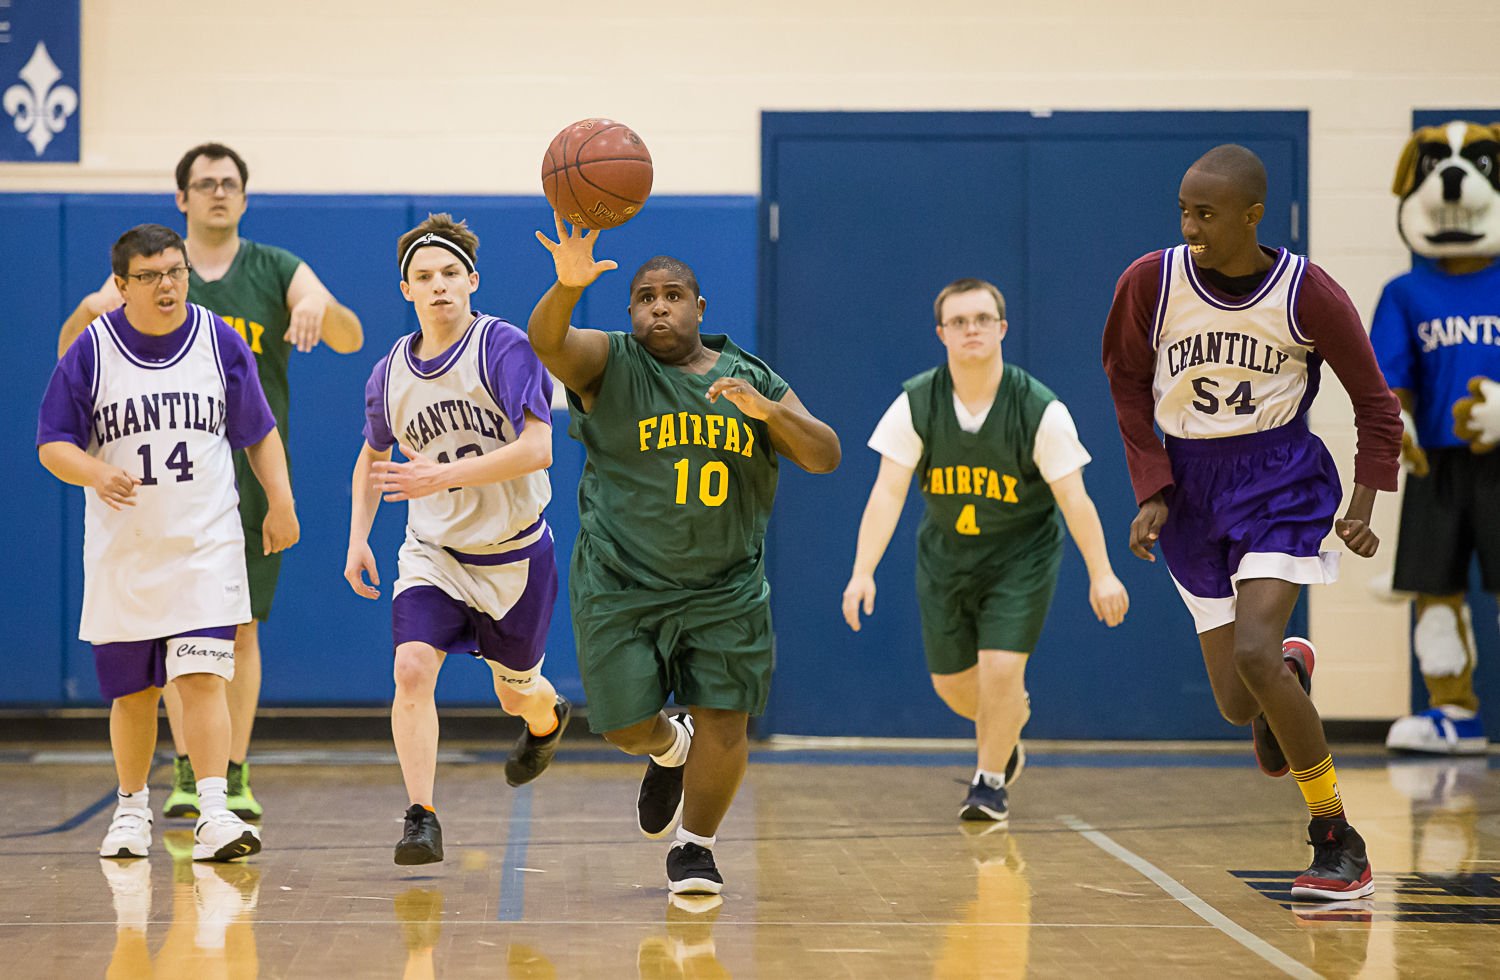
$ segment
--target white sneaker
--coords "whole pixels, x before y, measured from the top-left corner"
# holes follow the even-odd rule
[[[261,849],[259,831],[228,810],[221,810],[214,813],[201,816],[196,825],[194,834],[193,861],[231,861],[258,853]]]
[[[102,858],[144,858],[148,856],[151,841],[152,817],[149,810],[129,808],[117,806],[105,837],[98,852]]]

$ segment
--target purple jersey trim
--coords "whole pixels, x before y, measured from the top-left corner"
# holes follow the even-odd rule
[[[186,356],[192,346],[201,323],[202,308],[188,303],[189,315],[183,324],[173,330],[172,334],[187,328],[186,336],[180,347],[166,359],[158,362],[144,359],[133,352],[120,331],[126,329],[139,333],[129,322],[124,307],[105,315],[103,323],[111,339],[124,357],[135,366],[150,370],[162,370],[175,366]],[[123,325],[115,322],[116,316]]]
[[[1292,272],[1292,278],[1289,288],[1287,304],[1287,316],[1288,326],[1292,337],[1298,344],[1308,347],[1313,347],[1313,342],[1300,327],[1297,317],[1296,308],[1308,261],[1306,257],[1299,256],[1296,260],[1296,265]]]
[[[499,396],[492,378],[493,366],[491,362],[490,339],[491,328],[497,322],[497,318],[480,314],[482,336],[480,340],[479,353],[479,372],[482,385],[495,404],[503,410],[505,405]],[[524,419],[517,419],[511,421],[517,433],[523,428]]]
[[[230,390],[226,373],[223,355],[220,346],[216,329],[210,329],[209,333],[214,357],[220,379],[226,393]]]
[[[513,540],[534,533],[540,526],[544,533],[534,542],[518,549],[499,553],[481,554],[465,553],[452,548],[443,549],[462,564],[477,566],[497,566],[510,564],[529,559],[544,550],[550,550],[553,546],[553,538],[544,518],[540,517],[532,525],[507,540]]]
[[[391,415],[391,404],[389,396],[391,374],[395,361],[394,352],[386,358],[384,376],[381,381],[380,392],[381,412],[385,422],[386,430],[385,435],[389,435],[390,441],[379,449],[391,449],[396,443],[394,420]],[[410,337],[405,342],[409,349]]]
[[[1172,264],[1175,258],[1176,248],[1162,251],[1163,257],[1159,292],[1151,338],[1151,345],[1154,349],[1158,348],[1161,334],[1164,326],[1165,317],[1170,290],[1172,270]]]
[[[1195,267],[1186,251],[1187,246],[1179,246],[1184,250],[1183,259],[1190,283],[1197,294],[1203,301],[1222,311],[1242,311],[1255,305],[1273,288],[1289,264],[1290,253],[1284,248],[1278,250],[1278,258],[1272,269],[1258,289],[1244,299],[1233,302],[1227,302],[1219,298],[1204,284],[1199,280]]]
[[[408,336],[403,354],[409,368],[416,376],[425,380],[431,380],[443,375],[455,364],[478,331],[476,326],[483,317],[477,314],[461,339],[441,355],[429,361],[418,358],[413,351],[414,342],[422,335],[420,330]]]

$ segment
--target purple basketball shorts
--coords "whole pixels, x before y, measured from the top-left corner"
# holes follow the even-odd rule
[[[496,666],[496,673],[522,690],[531,683],[544,656],[546,638],[558,589],[558,577],[551,533],[525,548],[495,556],[468,556],[449,552],[477,576],[525,560],[527,565],[525,586],[516,602],[499,617],[492,616],[432,584],[413,585],[399,593],[393,601],[393,636],[395,645],[413,641],[425,643],[447,653],[476,654]]]
[[[180,631],[168,637],[145,640],[92,644],[100,690],[105,699],[111,700],[156,687],[164,687],[170,678],[186,673],[208,672],[225,675],[224,655],[227,641],[228,673],[232,675],[233,647],[237,626],[231,625]],[[179,662],[169,671],[169,648]],[[178,642],[198,639],[209,641],[204,643]]]
[[[1323,584],[1337,579],[1338,554],[1320,551],[1342,498],[1340,477],[1328,451],[1301,419],[1276,428],[1240,436],[1199,439],[1166,438],[1175,486],[1167,493],[1168,517],[1160,533],[1160,546],[1170,572],[1201,633],[1234,622],[1236,583],[1245,579],[1272,578],[1299,584]]]

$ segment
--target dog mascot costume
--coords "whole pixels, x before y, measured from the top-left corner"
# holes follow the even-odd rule
[[[1403,240],[1415,255],[1412,270],[1386,283],[1374,317],[1371,339],[1386,380],[1401,401],[1405,430],[1401,457],[1407,472],[1393,582],[1395,590],[1415,594],[1416,623],[1413,645],[1429,698],[1429,710],[1396,720],[1388,733],[1387,746],[1396,750],[1444,754],[1484,753],[1487,745],[1473,682],[1476,659],[1470,611],[1465,601],[1471,561],[1478,554],[1484,591],[1500,594],[1500,321],[1500,133],[1500,124],[1487,126],[1458,121],[1413,132],[1398,165],[1393,190],[1400,199],[1398,223]]]

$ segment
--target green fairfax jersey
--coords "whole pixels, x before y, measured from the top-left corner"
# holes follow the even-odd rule
[[[702,335],[703,344],[721,355],[708,373],[699,376],[659,362],[628,333],[610,332],[608,359],[592,409],[585,413],[574,391],[567,392],[572,414],[569,431],[586,448],[586,461],[579,488],[580,529],[602,560],[633,581],[651,589],[701,589],[749,574],[762,575],[764,538],[778,479],[778,459],[765,422],[744,416],[726,397],[709,403],[705,392],[718,377],[744,378],[769,400],[779,401],[790,387],[763,362],[744,352],[724,335]]]
[[[223,278],[209,282],[202,280],[194,270],[189,279],[189,300],[218,314],[245,339],[255,356],[261,383],[283,439],[287,438],[289,403],[288,364],[292,345],[284,339],[291,318],[286,299],[289,283],[302,260],[285,250],[241,238],[238,251]]]
[[[954,553],[990,552],[995,548],[973,548],[975,541],[1003,549],[1060,541],[1061,531],[1055,498],[1032,458],[1036,433],[1045,409],[1057,396],[1022,369],[1006,363],[994,403],[977,433],[963,431],[954,412],[952,376],[945,364],[905,381],[914,428],[923,441],[923,454],[917,468],[926,507],[921,533],[934,544],[956,545]]]

